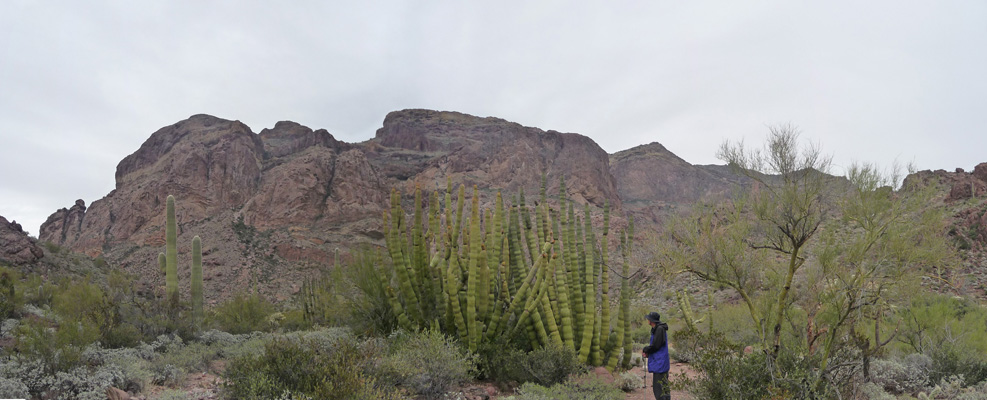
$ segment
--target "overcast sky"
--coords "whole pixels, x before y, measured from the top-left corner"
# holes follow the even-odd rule
[[[761,144],[770,125],[790,122],[800,127],[805,139],[819,143],[840,168],[855,160],[885,164],[913,161],[921,169],[971,169],[987,157],[987,1],[974,1],[762,2],[637,1],[633,2],[515,1],[480,2],[172,1],[4,1],[0,2],[0,215],[18,221],[34,236],[47,215],[82,198],[88,205],[112,191],[116,163],[137,150],[153,131],[199,113],[243,121],[257,133],[283,119],[326,130],[350,143],[371,138],[388,111],[410,108],[448,110],[506,119],[528,126],[587,135],[611,153],[655,140],[693,164],[719,163],[714,151],[725,139]]]

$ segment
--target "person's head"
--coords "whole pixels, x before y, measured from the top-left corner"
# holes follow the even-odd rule
[[[656,312],[650,312],[644,317],[646,318],[648,322],[652,327],[656,325],[660,322],[660,315]]]

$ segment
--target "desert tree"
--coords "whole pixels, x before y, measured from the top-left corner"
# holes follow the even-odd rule
[[[817,384],[836,366],[830,365],[833,355],[843,346],[855,346],[861,356],[864,376],[869,379],[869,360],[897,334],[897,329],[882,329],[881,322],[894,318],[895,300],[915,293],[914,279],[924,270],[942,265],[949,251],[944,235],[944,217],[942,209],[934,204],[934,189],[930,187],[901,187],[899,167],[885,173],[874,165],[854,164],[847,169],[848,188],[836,202],[838,216],[827,222],[814,252],[817,261],[809,273],[807,294],[803,308],[809,311],[806,339],[809,352],[815,352],[818,343],[821,354],[821,364]]]
[[[740,239],[751,250],[770,253],[762,259],[766,262],[781,261],[780,286],[769,310],[770,344],[772,358],[777,357],[780,350],[781,332],[786,310],[789,306],[793,279],[807,261],[806,249],[830,211],[827,203],[837,189],[835,180],[829,173],[831,158],[823,155],[818,146],[799,144],[800,131],[791,124],[771,127],[764,149],[750,149],[743,142],[723,144],[716,155],[752,181],[744,195],[743,206],[751,217],[744,222],[750,223],[749,234]]]

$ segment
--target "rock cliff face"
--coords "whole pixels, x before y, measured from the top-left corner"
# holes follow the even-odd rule
[[[659,143],[651,143],[615,153],[610,158],[610,171],[617,183],[618,191],[626,210],[656,222],[678,206],[690,205],[702,199],[715,199],[726,195],[736,188],[744,180],[723,166],[698,166],[690,164],[669,151]]]
[[[609,155],[589,138],[578,134],[544,131],[495,118],[480,118],[454,112],[440,112],[425,110],[405,110],[388,114],[369,147],[375,150],[367,154],[388,178],[388,183],[402,188],[407,192],[417,184],[428,190],[445,189],[447,176],[455,182],[505,190],[505,194],[515,194],[519,188],[525,188],[528,194],[536,194],[543,174],[547,176],[548,192],[557,193],[560,176],[565,178],[569,194],[579,202],[588,202],[600,208],[608,200],[615,209],[620,207],[617,185],[609,171]]]
[[[23,230],[20,224],[8,221],[5,217],[0,216],[0,261],[15,265],[33,264],[45,256],[42,249],[36,245],[32,239]]]
[[[328,131],[311,129],[292,122],[281,122],[256,134],[242,123],[199,114],[154,132],[137,151],[118,163],[115,190],[88,206],[80,199],[71,208],[55,211],[41,227],[40,239],[95,257],[99,255],[150,282],[164,282],[155,260],[164,245],[164,199],[171,193],[178,199],[179,251],[180,277],[187,272],[191,236],[202,236],[208,299],[215,302],[231,290],[255,284],[272,296],[282,300],[296,291],[304,277],[327,265],[333,248],[351,249],[361,242],[379,243],[381,238],[380,215],[385,209],[390,188],[398,188],[409,201],[416,184],[427,190],[445,189],[447,180],[489,190],[502,189],[508,197],[524,187],[530,198],[537,194],[543,173],[548,178],[549,190],[557,193],[559,178],[565,176],[570,198],[600,207],[608,200],[614,209],[621,209],[617,183],[609,171],[609,156],[593,140],[577,134],[544,131],[493,118],[481,118],[453,112],[408,110],[389,113],[374,139],[354,145],[338,141]]]

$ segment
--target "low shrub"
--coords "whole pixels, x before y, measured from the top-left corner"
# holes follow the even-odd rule
[[[481,346],[479,350],[481,354],[481,368],[485,377],[499,383],[514,383],[521,384],[530,382],[545,386],[549,386],[563,382],[571,375],[578,373],[585,372],[586,366],[578,361],[578,356],[575,351],[564,347],[548,346],[531,351],[527,351],[509,346],[505,346],[500,342],[492,342]]]
[[[397,344],[391,354],[384,359],[381,366],[382,373],[400,387],[406,388],[415,395],[430,399],[438,398],[455,386],[471,381],[477,375],[476,356],[462,349],[451,339],[435,328],[411,335],[409,338]]]
[[[882,388],[885,392],[897,395],[915,393],[926,387],[930,384],[930,372],[933,362],[930,357],[920,354],[913,353],[901,358],[881,359],[873,360],[871,366],[871,378],[873,382]]]
[[[242,293],[238,293],[231,299],[221,304],[214,309],[211,315],[211,323],[220,330],[234,334],[242,334],[257,331],[268,332],[272,327],[268,318],[276,311],[274,305],[258,294],[246,295]]]
[[[625,392],[630,392],[635,390],[644,386],[644,381],[648,378],[644,378],[630,371],[626,371],[619,374],[614,381],[615,385],[621,390]]]
[[[615,386],[607,383],[594,376],[584,376],[547,387],[530,382],[522,385],[517,389],[517,394],[506,398],[508,400],[564,400],[575,399],[598,400],[619,400],[625,398],[625,394]]]
[[[249,400],[307,396],[320,399],[345,399],[398,398],[397,392],[377,383],[370,370],[371,361],[380,355],[372,353],[377,347],[369,347],[351,338],[344,338],[337,341],[328,349],[320,343],[308,339],[292,340],[281,337],[266,343],[263,354],[241,356],[230,361],[225,372],[224,393],[227,398]]]
[[[967,299],[957,297],[937,296],[916,296],[908,308],[902,311],[903,323],[901,331],[897,337],[907,352],[917,352],[925,355],[932,359],[929,375],[930,382],[937,382],[953,376],[963,376],[965,386],[972,386],[987,379],[987,332],[984,328],[987,324],[987,308]]]

